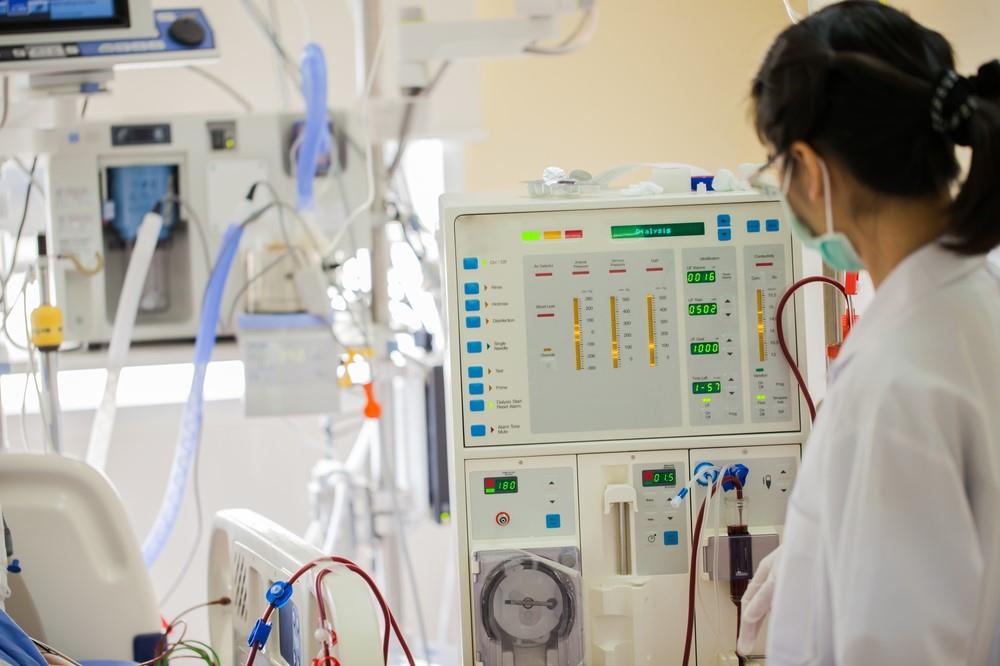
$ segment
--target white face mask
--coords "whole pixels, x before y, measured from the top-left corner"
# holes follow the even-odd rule
[[[835,232],[833,227],[832,196],[828,169],[824,161],[817,157],[822,174],[824,191],[824,205],[826,221],[826,232],[817,236],[799,219],[790,206],[787,196],[790,188],[794,162],[790,161],[785,173],[784,182],[779,193],[780,201],[794,233],[805,246],[819,252],[824,262],[834,270],[850,272],[856,272],[864,269],[864,264],[849,238],[841,232]]]

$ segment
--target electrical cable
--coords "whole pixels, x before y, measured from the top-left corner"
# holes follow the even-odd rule
[[[84,98],[83,102],[81,106],[80,115],[80,119],[83,120],[87,113],[89,106],[91,95],[87,94]]]
[[[374,159],[368,105],[378,70],[381,63],[386,39],[386,30],[383,26],[380,32],[368,71],[368,75],[364,90],[358,106],[358,114],[362,119],[365,155],[365,168],[367,183],[367,193],[365,198],[347,217],[342,226],[324,250],[321,258],[324,259],[332,254],[355,222],[366,211],[370,209],[375,200],[376,194],[374,167]]]
[[[253,283],[262,278],[268,273],[279,266],[287,258],[293,255],[297,255],[297,249],[290,248],[272,260],[244,282],[234,295],[226,319],[226,325],[228,330],[232,330],[233,318],[238,307],[240,299],[248,290]]]
[[[287,76],[294,82],[296,89],[301,89],[301,83],[297,69],[294,62],[280,42],[277,36],[268,24],[267,18],[262,15],[258,7],[249,0],[240,0],[247,15],[255,25],[264,35],[283,64]]]
[[[597,21],[597,9],[596,4],[586,11],[578,24],[565,39],[554,46],[546,47],[533,44],[525,47],[524,52],[534,55],[566,55],[576,52],[588,44],[592,39],[596,31]]]
[[[408,144],[415,112],[415,105],[418,99],[429,97],[436,88],[451,65],[451,61],[444,61],[429,82],[418,92],[408,98],[401,123],[396,150],[392,161],[386,171],[386,181],[391,183],[401,165]]]
[[[845,297],[848,307],[847,326],[849,331],[853,326],[854,314],[852,301],[844,285],[834,279],[823,276],[811,276],[799,280],[791,285],[779,301],[775,315],[778,343],[784,357],[793,373],[807,405],[810,415],[811,421],[815,421],[816,415],[816,408],[810,391],[798,366],[789,349],[785,336],[783,322],[783,313],[788,301],[797,290],[809,284],[816,283],[822,283],[830,285],[838,289]]]
[[[28,637],[34,645],[42,652],[54,655],[68,662],[74,666],[81,666],[80,662],[51,646],[33,637]]]
[[[0,305],[5,306],[6,291],[9,282],[15,269],[19,247],[22,239],[27,220],[30,204],[32,191],[36,183],[34,179],[35,171],[37,167],[38,159],[37,155],[33,157],[32,164],[28,173],[29,177],[29,181],[25,191],[24,202],[19,223],[16,231],[10,266],[3,278],[2,283],[0,283]],[[15,161],[19,163],[15,157]]]
[[[219,77],[205,69],[199,66],[193,65],[188,65],[186,69],[200,76],[205,80],[211,83],[224,92],[232,99],[239,104],[245,112],[250,113],[254,111],[253,105],[240,93],[235,88]]]

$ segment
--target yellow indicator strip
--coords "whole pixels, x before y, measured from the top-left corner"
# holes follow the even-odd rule
[[[580,320],[580,307],[579,298],[573,298],[573,325],[576,363],[576,368],[578,371],[583,369],[582,364],[581,333]]]
[[[763,292],[759,288],[756,292],[757,320],[757,330],[759,346],[759,360],[764,363],[765,359],[764,317]]]
[[[655,367],[656,363],[656,356],[655,352],[656,348],[654,318],[654,298],[652,294],[646,294],[648,333],[649,363],[650,367]]]
[[[612,362],[615,369],[619,368],[619,354],[618,331],[617,310],[616,297],[610,296],[611,329]]]

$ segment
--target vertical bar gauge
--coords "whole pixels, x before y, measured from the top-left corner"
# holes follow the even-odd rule
[[[610,300],[611,336],[612,364],[613,368],[618,369],[620,365],[619,334],[618,327],[618,319],[617,298],[611,295]]]
[[[652,294],[646,294],[648,333],[649,367],[655,367],[656,363],[656,346],[655,331],[654,308],[654,298]]]
[[[576,370],[583,370],[582,357],[581,328],[580,317],[580,302],[579,298],[573,298],[573,327],[575,351]]]
[[[764,298],[762,289],[756,289],[757,324],[757,328],[759,352],[759,361],[764,362],[766,358],[765,339],[764,308]]]

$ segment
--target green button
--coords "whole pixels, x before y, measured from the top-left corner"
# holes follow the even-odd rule
[[[542,235],[540,231],[523,231],[521,235],[523,241],[528,242],[533,241],[537,241],[541,240]]]

